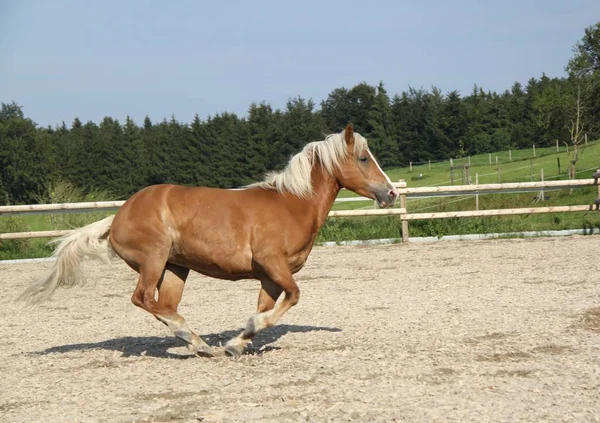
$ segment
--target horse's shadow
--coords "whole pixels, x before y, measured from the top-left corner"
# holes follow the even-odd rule
[[[57,346],[33,353],[37,355],[42,355],[99,349],[104,350],[120,352],[122,357],[145,356],[160,358],[190,358],[194,355],[182,355],[170,353],[168,350],[175,347],[184,347],[184,342],[173,336],[162,337],[156,336],[139,337],[127,336],[94,343],[88,343],[72,344]],[[340,328],[288,325],[279,325],[262,331],[253,338],[251,343],[245,350],[245,355],[260,355],[266,352],[279,349],[279,347],[271,345],[287,333],[303,333],[316,331],[341,332]],[[219,347],[240,333],[243,329],[229,330],[218,333],[214,333],[200,336],[203,340],[213,347]]]

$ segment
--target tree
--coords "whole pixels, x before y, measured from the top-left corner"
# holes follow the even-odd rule
[[[311,100],[306,100],[299,96],[287,101],[285,111],[280,114],[279,123],[281,127],[281,135],[274,144],[274,148],[268,166],[269,170],[280,168],[286,164],[291,156],[301,150],[307,142],[323,139],[326,132],[329,132],[323,122],[322,115],[315,112],[315,103]]]
[[[576,165],[580,155],[580,146],[587,133],[587,129],[584,121],[586,108],[584,101],[582,98],[582,91],[581,84],[577,83],[576,88],[577,93],[574,102],[575,102],[573,116],[569,129],[571,143],[573,147],[573,154],[569,171],[569,175],[571,179],[575,179],[576,173]]]
[[[416,89],[410,86],[408,92],[402,92],[402,94],[394,96],[392,104],[392,114],[396,131],[396,141],[398,148],[398,157],[401,163],[408,164],[409,161],[417,161],[426,160],[428,156],[426,141],[424,133],[424,129],[426,124],[426,110],[427,92],[422,89]]]
[[[248,137],[239,141],[239,146],[244,145],[245,152],[243,156],[243,162],[246,168],[244,172],[249,179],[248,182],[259,178],[266,173],[270,154],[272,157],[274,150],[274,145],[277,139],[277,130],[274,121],[274,114],[271,106],[264,103],[257,104],[253,102],[249,108],[247,121]]]
[[[570,76],[579,78],[588,77],[598,77],[600,74],[600,22],[599,22],[584,29],[584,35],[580,41],[573,47],[574,56],[569,61],[566,69]]]
[[[7,103],[2,102],[0,109],[0,122],[4,122],[13,119],[23,119],[24,115],[21,106],[15,102]]]
[[[464,142],[466,126],[466,120],[465,107],[458,91],[452,91],[447,95],[443,105],[440,120],[440,129],[446,136],[446,143],[442,158],[459,157],[463,154],[461,144]]]
[[[573,146],[573,157],[570,171],[571,177],[575,177],[575,167],[580,155],[581,142],[588,133],[595,134],[600,116],[600,21],[594,25],[585,28],[583,37],[573,48],[574,55],[569,61],[566,70],[569,74],[569,79],[573,88],[573,94],[571,100],[571,117],[569,127],[570,141]]]
[[[121,180],[121,184],[118,195],[122,198],[127,198],[141,188],[146,185],[148,169],[148,156],[147,149],[143,142],[140,129],[128,115],[125,124],[122,129],[121,142],[122,148],[120,153],[122,158],[121,169],[116,171],[122,172]]]
[[[4,203],[35,203],[36,194],[42,190],[46,179],[51,176],[54,170],[53,161],[54,155],[49,133],[45,130],[38,129],[32,120],[24,117],[21,106],[13,102],[9,104],[2,103],[0,110],[0,200]]]
[[[330,132],[339,132],[346,126],[348,122],[352,122],[356,131],[364,135],[369,134],[372,129],[368,123],[369,113],[372,108],[375,101],[376,93],[376,88],[364,82],[355,86],[349,90],[342,88],[335,89],[321,105],[323,117]]]
[[[450,153],[449,149],[450,143],[447,136],[443,131],[441,125],[443,114],[444,99],[440,89],[434,86],[431,93],[426,94],[424,106],[424,134],[426,148],[428,152],[426,159],[434,159],[439,156],[448,157]]]
[[[391,108],[390,104],[390,100],[382,82],[377,86],[377,93],[372,108],[369,112],[368,125],[372,128],[369,137],[370,146],[382,167],[388,167],[398,164],[398,160],[397,145],[394,140],[395,131]]]

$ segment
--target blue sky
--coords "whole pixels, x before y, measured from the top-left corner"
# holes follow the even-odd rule
[[[504,91],[516,81],[524,83],[531,77],[562,76],[574,44],[582,37],[584,28],[600,20],[600,0],[490,1],[326,1],[256,1],[53,0],[0,0],[0,102],[16,101],[24,107],[25,114],[41,125],[71,124],[74,118],[99,122],[105,115],[123,120],[128,114],[140,125],[146,114],[154,121],[173,116],[188,123],[197,112],[202,119],[226,110],[243,116],[252,102],[266,101],[276,108],[283,108],[288,98],[300,95],[319,103],[336,87],[350,87],[362,81],[375,85],[382,80],[391,95],[412,86],[430,88],[433,84],[446,92],[456,89],[467,95],[475,82],[487,90]]]

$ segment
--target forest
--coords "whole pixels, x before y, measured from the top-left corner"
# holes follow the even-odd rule
[[[337,87],[319,104],[300,96],[289,99],[284,109],[274,109],[267,103],[251,104],[244,118],[232,113],[223,113],[201,119],[197,114],[191,122],[179,122],[175,116],[154,123],[147,117],[140,124],[128,118],[123,122],[107,116],[100,122],[82,122],[76,117],[68,124],[63,122],[53,127],[41,127],[25,115],[23,106],[12,98],[0,104],[0,204],[31,204],[54,201],[52,185],[64,180],[86,193],[102,191],[112,199],[124,199],[145,186],[162,183],[171,183],[229,188],[241,186],[261,179],[266,171],[280,168],[309,141],[320,140],[327,134],[340,131],[350,121],[356,130],[368,138],[371,148],[384,169],[414,163],[439,160],[501,150],[554,145],[556,141],[577,146],[585,136],[596,139],[600,133],[600,21],[584,30],[583,38],[573,47],[573,56],[565,66],[567,77],[551,78],[543,74],[529,79],[525,85],[517,82],[502,92],[491,92],[476,84],[467,96],[455,91],[445,93],[435,87],[428,89],[411,87],[400,93],[388,93],[383,82],[374,85],[364,82],[350,88]]]

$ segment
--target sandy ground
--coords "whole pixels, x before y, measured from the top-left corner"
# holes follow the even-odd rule
[[[130,303],[136,275],[118,261],[113,266],[88,263],[89,285],[57,292],[57,296],[34,311],[25,312],[12,301],[28,282],[50,268],[50,263],[0,265],[5,302],[0,311],[0,422],[264,421],[476,421],[600,421],[600,236],[574,237],[552,239],[442,242],[425,244],[315,248],[305,268],[297,276],[302,292],[301,302],[284,317],[280,325],[259,335],[249,352],[236,361],[223,356],[210,359],[188,356],[185,348],[162,324]],[[180,310],[190,324],[209,344],[218,346],[237,333],[254,310],[259,284],[255,281],[225,282],[193,274],[189,279]]]

